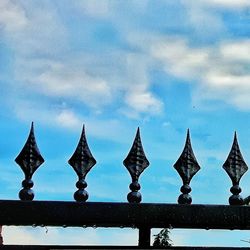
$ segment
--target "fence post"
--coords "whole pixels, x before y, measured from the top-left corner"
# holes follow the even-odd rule
[[[139,242],[138,246],[140,247],[147,248],[145,247],[150,247],[151,230],[151,228],[147,227],[146,227],[140,227],[139,230]]]
[[[0,225],[0,245],[3,245],[3,241],[2,230],[2,225]]]

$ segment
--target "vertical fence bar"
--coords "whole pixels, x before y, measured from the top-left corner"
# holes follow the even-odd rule
[[[3,245],[3,241],[2,230],[2,225],[0,225],[0,245]]]
[[[147,227],[146,227],[140,227],[139,230],[139,237],[138,246],[141,247],[150,247],[151,230],[151,228]]]

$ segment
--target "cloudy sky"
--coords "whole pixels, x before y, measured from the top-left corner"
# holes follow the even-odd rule
[[[0,135],[0,198],[5,199],[17,199],[23,177],[22,172],[14,162],[27,137],[31,121],[35,121],[35,131],[38,145],[45,161],[34,176],[36,200],[73,200],[72,195],[75,190],[76,175],[67,162],[76,147],[80,135],[82,124],[85,124],[88,142],[97,164],[87,176],[89,201],[126,202],[130,177],[122,162],[130,149],[137,127],[141,127],[141,135],[145,152],[151,164],[141,176],[140,181],[142,188],[143,202],[176,203],[182,182],[173,167],[182,150],[187,129],[190,128],[193,149],[201,169],[191,182],[193,203],[228,204],[230,181],[222,167],[231,147],[234,131],[237,131],[241,149],[246,162],[250,161],[250,0],[175,0],[132,0],[128,1],[88,0],[81,1],[57,0],[52,1],[10,0],[0,0]],[[44,244],[66,243],[73,244],[137,244],[137,230],[121,229],[70,229],[48,228],[48,233],[45,228],[4,227],[5,243]],[[175,245],[217,245],[250,246],[243,241],[250,239],[250,232],[190,230],[172,230],[171,236]],[[250,195],[250,176],[248,172],[241,180],[242,196]]]

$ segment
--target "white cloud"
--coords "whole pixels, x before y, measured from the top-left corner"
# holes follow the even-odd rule
[[[225,42],[221,44],[219,49],[221,53],[225,60],[234,61],[245,62],[243,61],[249,62],[250,48],[250,40],[248,39],[245,40],[228,42]]]
[[[250,7],[250,2],[247,0],[237,0],[239,1],[231,0],[204,0],[200,2],[202,2],[207,5],[210,6],[215,7],[232,8],[232,9],[239,8],[246,8]]]
[[[136,245],[137,237],[137,230],[129,230],[125,229],[121,230],[117,229],[105,229],[81,228],[66,228],[50,227],[46,228],[38,227],[34,228],[30,227],[24,227],[4,226],[3,229],[4,244],[9,244],[13,245],[17,244],[32,245],[72,245],[118,245]]]
[[[220,99],[241,109],[249,110],[250,90],[250,74],[249,70],[250,64],[250,59],[248,56],[250,49],[250,39],[223,42],[211,47],[205,47],[197,48],[191,47],[187,41],[182,38],[171,37],[169,38],[162,39],[152,45],[150,50],[153,57],[161,62],[166,72],[190,82],[195,79],[196,84],[196,88],[200,90],[195,94],[197,94],[196,98],[201,100],[206,99]]]
[[[124,103],[126,104],[126,108],[122,108],[122,112],[131,118],[136,118],[140,117],[140,114],[153,115],[160,115],[163,111],[163,102],[155,95],[150,91],[151,84],[149,78],[148,70],[150,69],[151,65],[151,60],[148,56],[141,53],[127,53],[123,62],[125,65],[124,81],[123,79],[119,80],[122,81],[122,87],[124,94]]]
[[[93,18],[103,18],[101,19],[109,18],[116,19],[116,21],[119,17],[119,14],[123,12],[127,9],[130,9],[132,14],[133,11],[144,14],[147,9],[149,0],[140,1],[134,0],[130,0],[129,2],[125,1],[101,0],[103,1],[93,0],[85,0],[83,1],[73,2],[73,5],[78,9],[85,15],[89,16]],[[126,13],[126,17],[129,13]]]
[[[0,14],[1,12],[0,19],[0,32],[2,27],[8,32],[15,32],[25,27],[26,26],[28,21],[24,11],[21,7],[15,4],[11,1],[7,0],[1,0],[0,3]]]
[[[24,57],[28,55],[33,57],[42,57],[50,55],[54,55],[60,51],[62,53],[62,48],[65,48],[67,41],[67,33],[65,28],[59,18],[53,3],[46,2],[46,4],[40,3],[35,3],[28,1],[20,1],[2,0],[0,6],[0,27],[3,26],[5,41],[15,54],[17,58]]]
[[[188,1],[183,3],[185,3],[185,5],[187,13],[187,18],[186,22],[192,27],[192,32],[194,32],[198,38],[202,37],[203,40],[208,39],[215,36],[220,37],[220,35],[225,33],[226,30],[224,24],[223,20],[220,15],[219,15],[215,12],[208,10],[201,2],[195,1]]]
[[[232,0],[201,0],[197,1],[193,0],[182,0],[182,2],[184,5],[189,6],[190,10],[191,8],[198,9],[196,8],[202,9],[208,13],[212,11],[225,10],[235,11],[242,10],[247,10],[250,6],[250,4],[248,0],[240,0],[236,1]]]
[[[172,37],[165,39],[163,37],[162,41],[158,41],[158,42],[149,48],[153,57],[159,60],[163,63],[165,70],[179,77],[189,77],[193,78],[195,75],[200,74],[200,71],[207,67],[208,57],[211,52],[207,49],[201,49],[193,48],[189,47],[187,41],[181,38],[173,38]]]
[[[70,33],[60,17],[54,4],[49,2],[37,5],[32,3],[3,0],[0,6],[3,14],[0,18],[0,22],[3,26],[7,40],[15,55],[15,67],[16,88],[22,88],[24,92],[36,92],[37,99],[47,97],[52,104],[60,97],[64,101],[77,101],[90,108],[96,113],[115,106],[114,112],[121,111],[129,117],[139,119],[142,115],[160,115],[163,110],[163,103],[153,90],[149,72],[152,65],[162,65],[166,72],[189,81],[195,80],[200,89],[206,89],[206,93],[200,93],[199,98],[217,98],[225,100],[238,107],[245,108],[248,98],[246,94],[237,89],[236,97],[224,92],[239,85],[241,89],[248,90],[249,75],[247,71],[249,44],[249,40],[222,42],[216,45],[198,48],[190,46],[188,38],[183,36],[175,37],[157,37],[158,35],[134,28],[129,21],[121,19],[118,24],[114,19],[119,13],[117,5],[111,1],[87,1],[81,4],[80,11],[89,16],[110,18],[110,22],[114,24],[114,28],[131,47],[138,48],[134,52],[118,49],[103,50],[101,54],[92,52],[90,57],[83,49],[80,56],[71,51],[70,38]],[[223,20],[208,7],[208,1],[203,0],[198,3],[182,1],[185,7],[187,23],[199,34],[220,34],[224,29]],[[147,10],[148,2],[142,4],[135,1],[131,4],[140,15]],[[232,1],[215,0],[209,5],[231,5]],[[238,1],[238,5],[247,6],[246,1]],[[69,127],[79,123],[75,120]],[[9,32],[15,28],[16,32]],[[63,115],[57,119],[64,119]]]
[[[135,111],[152,114],[157,114],[161,113],[163,105],[163,103],[156,98],[149,92],[139,92],[133,91],[126,96],[125,101],[130,108],[135,110]]]
[[[131,132],[131,128],[129,128],[118,119],[106,118],[102,118],[98,116],[85,116],[80,114],[76,111],[66,106],[68,104],[64,104],[56,106],[51,106],[47,104],[38,102],[19,100],[21,99],[16,99],[10,101],[9,105],[12,106],[13,112],[17,118],[24,122],[30,123],[32,121],[39,124],[42,124],[56,128],[67,129],[71,131],[79,134],[83,124],[85,124],[87,134],[96,138],[104,139],[119,142],[123,142],[127,140],[127,138],[125,135]]]
[[[56,123],[63,127],[70,128],[77,128],[79,129],[81,125],[82,124],[80,120],[72,111],[68,110],[62,110],[55,118]]]
[[[97,58],[90,57],[87,61],[81,60],[77,57],[73,61],[74,55],[69,55],[69,58],[59,60],[24,58],[17,60],[16,67],[16,78],[21,81],[20,86],[25,89],[29,89],[29,91],[34,91],[38,94],[52,98],[62,98],[65,100],[79,101],[92,108],[97,112],[101,112],[105,107],[113,104],[118,101],[122,104],[124,110],[128,109],[127,116],[131,118],[131,113],[135,114],[134,118],[139,118],[141,113],[151,115],[157,115],[161,113],[163,109],[162,102],[150,90],[150,84],[147,73],[149,62],[140,54],[134,53],[113,53],[112,60],[116,60],[116,65],[108,65],[109,58],[104,58],[107,62],[107,68],[100,67],[100,62],[96,62]],[[93,68],[93,63],[97,65]],[[124,56],[121,58],[121,54]],[[110,71],[113,71],[111,75]]]
[[[111,99],[111,91],[109,86],[106,81],[102,79],[95,76],[91,76],[84,72],[84,69],[81,69],[81,66],[73,65],[64,62],[48,60],[44,61],[34,60],[30,59],[30,61],[22,60],[19,63],[19,69],[17,74],[20,80],[21,79],[23,83],[23,87],[32,89],[36,91],[37,93],[41,93],[46,96],[55,97],[68,98],[78,100],[84,103],[88,106],[95,107],[109,103]]]
[[[127,114],[134,113],[136,117],[140,117],[140,113],[152,115],[158,115],[162,110],[162,104],[158,97],[150,91],[150,84],[147,73],[148,63],[144,59],[140,53],[129,53],[122,51],[110,51],[100,54],[92,53],[90,57],[86,52],[81,51],[81,57],[70,49],[70,37],[67,29],[60,18],[54,4],[49,2],[36,4],[23,1],[19,2],[4,0],[3,4],[1,5],[4,15],[1,15],[0,22],[9,28],[4,29],[5,34],[8,45],[13,51],[15,56],[13,68],[14,68],[16,84],[13,88],[23,92],[32,93],[37,96],[37,101],[45,96],[50,98],[50,102],[52,103],[59,98],[66,100],[76,101],[82,103],[96,112],[102,112],[105,108],[109,108],[118,101],[119,103],[117,110],[123,109],[128,110]],[[83,3],[79,4],[84,13],[91,16],[103,17],[111,13],[115,4],[109,1],[104,1],[100,3],[96,1],[87,1]],[[133,86],[144,86],[137,89],[136,93],[133,93]],[[145,8],[145,4],[138,4],[134,4]],[[19,23],[17,27],[12,27],[15,23]],[[11,31],[15,28],[15,32]]]
[[[76,4],[76,7],[79,7],[83,12],[83,13],[93,17],[101,18],[106,17],[110,14],[112,6],[113,6],[111,1],[107,0],[97,1],[99,0],[85,0],[72,4]]]

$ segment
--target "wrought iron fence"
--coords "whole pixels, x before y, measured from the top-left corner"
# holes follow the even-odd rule
[[[78,177],[76,184],[77,189],[74,194],[75,202],[53,201],[33,201],[34,197],[33,184],[32,177],[35,172],[43,163],[44,159],[40,153],[36,142],[33,122],[32,124],[28,138],[22,150],[15,160],[17,164],[21,167],[25,177],[22,183],[22,188],[19,193],[20,201],[10,200],[0,200],[0,225],[31,225],[42,226],[103,227],[131,227],[139,229],[139,248],[145,247],[150,248],[150,230],[153,228],[167,228],[165,227],[180,228],[213,229],[233,229],[250,230],[250,206],[242,206],[249,203],[250,198],[243,199],[241,196],[240,180],[248,168],[242,156],[235,132],[233,143],[231,149],[223,167],[229,176],[232,182],[232,186],[230,190],[232,194],[229,198],[229,205],[192,205],[191,189],[190,184],[193,177],[200,169],[199,165],[192,149],[189,130],[188,129],[185,145],[182,153],[174,165],[182,180],[183,184],[180,189],[181,193],[178,199],[178,204],[141,203],[142,197],[140,190],[139,178],[143,171],[149,166],[149,162],[144,152],[138,127],[135,138],[131,148],[126,158],[123,163],[127,169],[131,176],[132,181],[129,187],[131,191],[127,196],[128,203],[100,202],[86,202],[89,196],[86,190],[87,185],[86,176],[96,162],[89,148],[86,138],[84,125],[76,150],[68,162],[76,173]]]

